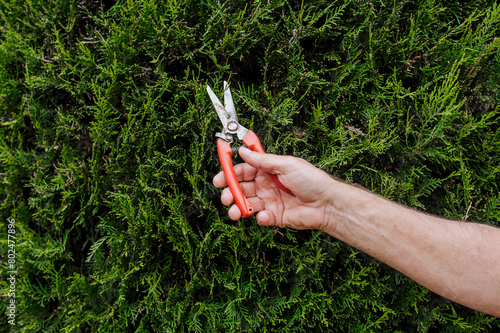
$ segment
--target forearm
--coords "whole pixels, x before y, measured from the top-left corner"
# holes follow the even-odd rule
[[[449,299],[470,307],[500,317],[500,229],[479,224],[451,221],[431,216],[403,207],[371,193],[343,183],[336,182],[332,201],[324,231],[341,240],[384,262],[429,289]]]

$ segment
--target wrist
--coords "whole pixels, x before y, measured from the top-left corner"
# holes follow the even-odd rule
[[[356,233],[355,226],[363,221],[367,222],[371,221],[375,218],[374,214],[380,210],[380,206],[386,199],[379,197],[358,185],[352,184],[336,178],[331,177],[330,191],[328,197],[328,202],[325,209],[325,219],[322,230],[342,241],[346,241]]]
[[[343,181],[330,175],[327,187],[328,189],[328,195],[325,196],[326,198],[324,218],[323,224],[321,230],[339,239],[338,231],[339,223],[343,218],[348,207],[346,207],[352,194],[352,189],[350,185]]]

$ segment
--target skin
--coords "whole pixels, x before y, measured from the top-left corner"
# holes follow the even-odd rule
[[[399,205],[359,187],[334,178],[305,161],[298,158],[253,152],[245,148],[240,148],[239,153],[246,163],[237,164],[234,168],[244,194],[257,212],[258,225],[285,227],[296,229],[316,229],[321,230],[359,249],[396,269],[430,290],[458,303],[500,318],[500,229],[482,224],[447,220],[415,211]],[[220,197],[224,205],[231,206],[228,213],[233,221],[242,217],[229,188],[225,188]],[[280,190],[269,177],[269,173],[277,174],[280,181],[294,194],[288,194]],[[222,172],[214,176],[213,183],[218,189],[228,186]]]

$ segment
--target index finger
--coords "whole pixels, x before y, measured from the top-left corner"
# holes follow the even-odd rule
[[[241,163],[234,166],[234,170],[237,177],[238,182],[248,181],[252,181],[255,177],[257,173],[257,169],[253,167],[246,163]],[[221,170],[213,179],[213,183],[215,187],[220,188],[228,186],[223,172]]]

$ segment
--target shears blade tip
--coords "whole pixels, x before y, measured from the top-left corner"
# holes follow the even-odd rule
[[[208,84],[207,86],[207,91],[209,95],[213,105],[215,108],[219,118],[222,123],[224,127],[228,124],[227,123],[231,116],[230,115],[212,90]]]
[[[228,112],[232,119],[234,119],[237,123],[238,119],[238,118],[236,114],[234,105],[231,92],[229,87],[226,81],[224,81],[224,105],[227,112]]]

